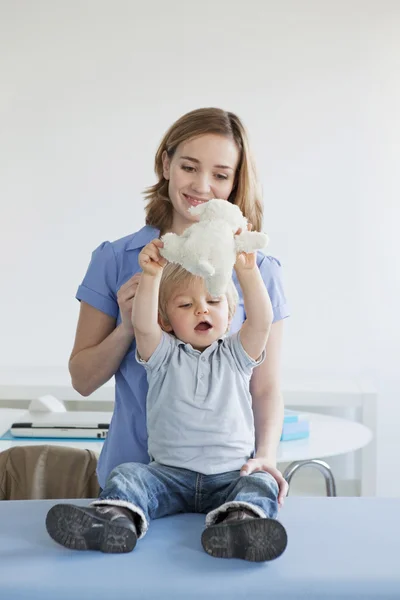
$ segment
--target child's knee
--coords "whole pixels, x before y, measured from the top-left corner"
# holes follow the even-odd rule
[[[131,463],[124,463],[119,465],[112,470],[108,479],[121,478],[127,479],[131,481],[136,478],[142,478],[148,470],[148,466],[141,463],[129,462]]]
[[[279,487],[277,482],[275,478],[269,473],[264,471],[259,471],[247,476],[249,477],[253,477],[258,486],[264,489],[267,488],[272,491],[277,496],[279,492]]]

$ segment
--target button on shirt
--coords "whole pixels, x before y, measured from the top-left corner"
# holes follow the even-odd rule
[[[205,474],[214,474],[240,469],[254,451],[254,424],[249,383],[253,369],[264,360],[264,353],[257,362],[245,352],[240,340],[240,332],[219,340],[201,352],[164,331],[160,343],[147,362],[142,361],[136,353],[136,359],[146,368],[149,387],[147,398],[147,415],[148,445],[150,457],[161,464],[188,469]]]

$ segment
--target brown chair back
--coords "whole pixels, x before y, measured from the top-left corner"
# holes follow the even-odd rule
[[[98,457],[93,451],[53,445],[35,445],[31,446],[16,446],[0,453],[0,500],[58,499],[87,498],[96,498],[99,493],[99,486],[96,474],[97,461]]]

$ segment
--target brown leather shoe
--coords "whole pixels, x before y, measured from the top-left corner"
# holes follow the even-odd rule
[[[234,508],[222,515],[220,521],[204,530],[201,539],[204,550],[209,554],[215,557],[228,558],[238,558],[250,561],[259,562],[273,560],[283,553],[287,545],[287,536],[286,531],[282,524],[274,519],[260,518],[249,509],[244,508],[238,509]]]
[[[138,535],[133,514],[129,509],[113,505],[103,505],[86,507],[69,504],[57,504],[50,509],[46,518],[46,528],[53,540],[68,548],[80,550],[99,550],[106,553],[122,553],[132,551],[136,544]]]

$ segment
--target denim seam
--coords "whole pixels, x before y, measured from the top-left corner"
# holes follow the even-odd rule
[[[201,512],[200,507],[201,509],[201,500],[200,500],[202,492],[201,493],[202,481],[202,474],[197,474],[196,478],[195,499],[195,508],[196,512]]]

